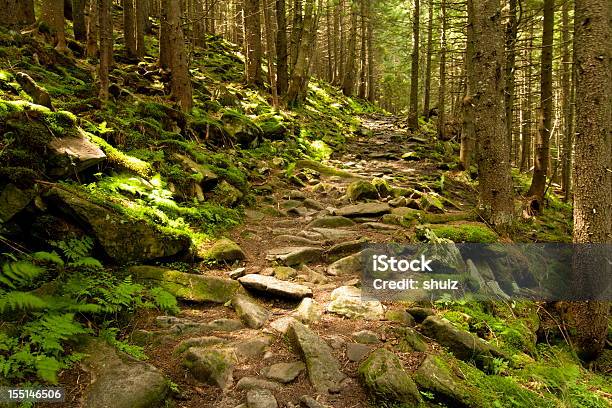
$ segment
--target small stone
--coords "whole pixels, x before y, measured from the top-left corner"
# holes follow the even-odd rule
[[[264,370],[264,374],[267,378],[283,383],[283,384],[288,383],[296,379],[299,374],[306,368],[304,363],[300,361],[295,362],[285,363],[278,363],[273,365],[269,367]]]
[[[278,404],[276,399],[270,390],[264,389],[252,389],[247,392],[247,398],[246,396],[247,404],[247,408],[278,408]]]
[[[362,258],[362,254],[360,251],[359,253],[353,254],[340,259],[328,266],[327,271],[328,274],[334,276],[341,276],[357,274],[362,271],[363,267]]]
[[[252,377],[247,376],[240,379],[236,384],[236,389],[242,391],[242,390],[261,389],[265,389],[275,391],[281,390],[281,386],[277,383],[260,378]]]
[[[219,318],[221,319],[216,319],[206,324],[211,330],[216,331],[221,331],[230,332],[240,330],[244,328],[244,327],[241,321],[234,319]]]
[[[275,330],[283,334],[287,333],[291,324],[296,321],[298,321],[293,317],[289,316],[285,316],[275,320],[270,323],[270,327],[271,327]]]
[[[237,279],[241,284],[248,289],[250,289],[265,292],[272,295],[294,299],[299,299],[312,296],[312,290],[305,286],[290,282],[282,281],[273,277],[253,274],[249,274]]]
[[[356,343],[348,343],[346,350],[346,355],[349,361],[355,362],[359,362],[363,360],[373,349],[373,347],[369,345]]]
[[[327,408],[326,406],[322,404],[317,401],[312,397],[307,395],[304,395],[300,397],[300,401],[301,405],[302,406],[306,408]]]
[[[414,317],[404,310],[390,309],[385,312],[385,318],[386,320],[400,323],[406,326],[414,326],[416,323]]]
[[[356,201],[369,198],[374,199],[378,198],[378,192],[376,188],[372,183],[363,180],[359,180],[351,183],[347,188],[346,197],[352,201]]]
[[[339,216],[349,217],[372,216],[376,216],[385,214],[391,212],[391,207],[386,203],[378,203],[374,202],[372,203],[365,203],[353,205],[348,206],[335,210],[334,215]]]
[[[334,241],[342,239],[354,237],[356,233],[355,231],[351,231],[339,229],[327,228],[322,228],[316,227],[311,230],[317,233],[325,239],[329,240]]]
[[[296,310],[294,316],[299,320],[306,324],[314,322],[319,320],[322,315],[322,311],[320,306],[311,298],[304,298]]]
[[[198,249],[197,254],[200,257],[205,260],[213,260],[219,262],[232,262],[238,260],[242,260],[246,258],[245,254],[238,244],[228,239],[222,239],[218,241],[211,247],[207,249]]]
[[[376,344],[380,342],[378,335],[374,332],[369,330],[362,330],[352,334],[352,337],[355,342],[363,344]]]
[[[323,210],[324,208],[324,206],[322,204],[315,200],[308,198],[306,198],[303,202],[306,207],[312,209],[319,210]]]
[[[232,300],[232,305],[238,315],[245,325],[251,328],[257,329],[262,327],[267,321],[270,315],[270,313],[263,307],[258,304],[252,299],[244,295],[236,294]]]
[[[355,225],[355,222],[346,217],[336,216],[323,216],[325,217],[318,218],[313,221],[309,224],[308,223],[308,228],[338,228],[351,226]]]
[[[289,280],[297,276],[298,273],[296,269],[292,268],[293,267],[277,266],[279,267],[274,267],[274,276],[279,279],[284,280]]]
[[[245,275],[246,269],[245,267],[241,267],[233,270],[229,273],[229,277],[232,279],[237,279]]]
[[[265,353],[267,347],[271,344],[273,340],[272,336],[262,334],[249,339],[243,340],[233,343],[233,345],[237,354],[250,359],[261,358]]]
[[[417,323],[421,323],[423,321],[429,316],[433,316],[435,315],[435,311],[434,310],[430,308],[416,307],[411,307],[405,310],[410,314],[410,315],[414,317],[414,319]]]
[[[388,203],[393,207],[405,207],[407,204],[407,199],[404,197],[401,196],[390,200],[389,201]]]
[[[332,301],[328,304],[327,309],[329,312],[342,315],[351,318],[362,318],[368,320],[380,320],[384,315],[383,305],[378,300],[364,300],[361,296],[361,290],[353,286],[343,286],[332,291],[331,296]]]
[[[235,360],[230,350],[220,350],[196,347],[192,347],[187,352],[183,363],[194,377],[198,380],[208,384],[215,385],[223,389],[229,388],[233,382],[233,371]]]
[[[282,247],[284,248],[279,248],[268,251],[266,258],[267,260],[278,261],[287,266],[294,266],[319,260],[323,253],[322,249],[314,247]]]

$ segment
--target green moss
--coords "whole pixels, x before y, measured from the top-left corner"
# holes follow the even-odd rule
[[[100,147],[104,152],[106,154],[109,161],[120,168],[131,171],[143,177],[149,177],[153,172],[151,167],[148,163],[137,158],[126,154],[111,145],[100,137],[89,134],[90,139]]]
[[[463,211],[465,212],[452,212],[441,214],[421,213],[420,218],[423,223],[436,224],[442,224],[451,222],[462,221],[476,221],[478,218],[477,214],[474,212]]]
[[[321,163],[311,160],[298,160],[295,164],[295,169],[309,169],[317,171],[323,175],[330,176],[337,176],[343,178],[358,178],[352,174],[348,172],[331,167],[325,165]]]
[[[431,229],[439,238],[449,239],[455,242],[492,243],[498,241],[498,237],[496,233],[486,226],[485,224],[473,222],[461,222],[463,223],[441,224],[429,224],[424,227]]]

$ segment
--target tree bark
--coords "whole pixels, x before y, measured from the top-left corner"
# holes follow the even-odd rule
[[[87,30],[85,18],[85,12],[86,0],[72,0],[73,26],[73,32],[76,40],[83,42],[85,42],[87,38]]]
[[[358,94],[359,98],[365,99],[366,95],[366,77],[367,65],[366,42],[366,24],[365,20],[366,10],[366,0],[360,0],[360,19],[361,17],[360,26],[361,45],[360,50],[360,80]]]
[[[428,15],[427,38],[426,65],[424,83],[424,92],[423,115],[426,121],[428,121],[430,116],[431,83],[431,65],[433,50],[433,0],[429,0],[428,5]]]
[[[273,106],[278,108],[279,104],[277,89],[277,76],[274,62],[276,58],[275,52],[274,33],[273,20],[271,6],[272,8],[272,0],[263,0],[265,26],[267,59],[268,63],[268,70]]]
[[[138,58],[142,58],[146,55],[146,50],[145,35],[147,31],[148,17],[149,10],[148,3],[149,0],[136,0],[136,55]]]
[[[526,50],[526,57],[527,63],[525,68],[526,94],[524,103],[522,128],[521,132],[522,136],[522,141],[520,171],[525,173],[530,167],[530,163],[532,155],[531,149],[532,139],[531,135],[532,131],[532,66],[533,61],[532,57],[533,53],[532,53],[534,30],[532,25],[530,30],[528,46]]]
[[[170,37],[170,29],[168,21],[168,9],[170,5],[170,0],[161,0],[160,13],[160,21],[159,44],[159,64],[162,69],[168,69],[171,64],[171,50],[169,41]]]
[[[315,6],[313,1],[307,1],[303,21],[303,31],[297,54],[297,59],[294,67],[292,71],[291,81],[287,93],[287,102],[289,106],[299,106],[305,100],[306,96],[309,79],[309,72],[311,53],[314,47],[312,46],[316,36],[316,19],[315,15],[316,11]]]
[[[348,52],[346,64],[342,85],[343,93],[347,96],[352,96],[354,92],[355,78],[356,78],[355,71],[356,40],[357,30],[357,9],[354,3],[355,0],[351,0],[351,26],[349,35]]]
[[[486,219],[499,230],[504,231],[511,226],[514,216],[513,189],[510,164],[508,160],[508,150],[503,103],[504,79],[502,74],[504,63],[504,33],[501,21],[501,7],[500,0],[483,0],[475,2],[468,0],[468,9],[472,14],[475,47],[471,62],[474,87],[473,101],[474,107],[475,136],[479,143],[477,155],[480,201]]]
[[[278,79],[277,84],[278,94],[281,96],[285,95],[288,87],[288,60],[287,37],[287,28],[285,4],[285,0],[276,0],[276,17],[277,21],[276,44],[276,50],[277,72]]]
[[[538,137],[537,137],[534,161],[534,171],[530,188],[527,195],[531,197],[539,204],[531,206],[534,209],[540,209],[543,202],[549,165],[549,148],[551,133],[553,109],[552,67],[553,47],[554,13],[554,0],[544,0],[544,13],[541,60],[541,92],[539,114],[540,115]]]
[[[109,71],[111,63],[111,59],[113,43],[112,36],[112,16],[111,14],[112,0],[92,0],[99,2],[99,23],[100,45],[99,79],[100,83],[100,87],[99,98],[103,101],[107,101],[109,96]]]
[[[571,105],[571,94],[570,79],[572,68],[570,57],[569,42],[570,44],[569,10],[570,6],[569,2],[564,2],[562,8],[562,50],[561,73],[561,97],[563,121],[563,135],[562,162],[562,171],[561,180],[564,193],[564,201],[569,201],[571,186],[571,156],[573,137],[571,133],[570,112],[572,108]]]
[[[473,23],[474,10],[468,10],[467,38],[465,62],[466,82],[466,91],[462,103],[462,124],[460,154],[460,162],[463,169],[469,171],[474,151],[475,138],[474,119],[474,106],[472,93],[475,85],[474,83],[475,79],[473,73],[472,60],[474,57],[474,51],[475,47],[474,40],[474,21]],[[468,2],[468,8],[474,7],[472,2]]]
[[[612,80],[610,58],[611,29],[609,24],[610,10],[608,0],[576,0],[574,16],[574,39],[576,74],[576,120],[575,153],[573,178],[574,192],[574,243],[612,243],[612,154],[612,129],[611,110]],[[569,303],[565,319],[569,327],[573,346],[580,357],[589,361],[599,355],[605,346],[608,327],[609,302],[586,301]],[[601,272],[601,265],[594,265],[587,246],[574,257],[573,270],[586,290],[595,286],[606,287],[605,282],[600,281],[607,276],[594,276],[596,281],[587,279],[592,267]]]
[[[88,4],[86,6],[86,10],[87,38],[86,54],[88,58],[95,58],[97,55],[99,50],[98,46],[99,28],[99,0],[88,0]]]
[[[371,13],[371,0],[367,0],[367,6],[366,10],[367,16],[367,38],[368,60],[368,94],[367,98],[369,102],[374,102],[376,97],[375,87],[374,68],[374,61],[373,38],[373,31]]]
[[[136,21],[135,4],[135,0],[122,0],[123,8],[123,23],[124,39],[127,56],[130,59],[134,59],[137,57],[136,44]]]
[[[508,21],[506,27],[506,57],[505,66],[506,86],[504,102],[506,121],[506,132],[508,140],[508,145],[512,147],[513,137],[513,125],[514,119],[513,115],[515,84],[515,69],[516,53],[515,49],[518,31],[517,12],[517,0],[509,0],[509,10]],[[512,149],[509,149],[509,156]]]
[[[244,6],[247,50],[246,56],[247,60],[246,72],[247,84],[252,85],[259,86],[263,85],[263,72],[261,68],[262,54],[261,25],[261,20],[259,0],[245,0],[245,8]]]
[[[420,0],[415,0],[414,3],[413,26],[413,46],[411,58],[410,105],[409,119],[408,126],[413,130],[418,129],[418,89],[419,67],[419,43],[420,21]]]
[[[181,17],[182,13],[180,0],[168,0],[167,16],[168,32],[169,33],[168,44],[170,48],[171,89],[173,99],[177,101],[183,111],[187,112],[191,110],[193,104],[192,93],[192,89],[188,67],[188,63],[185,48],[185,43]]]
[[[58,51],[63,52],[67,51],[67,46],[65,37],[64,4],[64,0],[44,0],[42,4],[43,5],[42,12],[42,21],[48,25],[51,31],[53,44]]]
[[[0,8],[5,11],[0,14],[0,26],[12,28],[19,28],[35,23],[34,8],[34,0],[0,0]]]
[[[440,56],[440,79],[438,97],[438,124],[437,126],[438,136],[443,139],[445,135],[445,124],[446,120],[445,115],[446,105],[445,107],[446,93],[446,32],[447,28],[446,15],[446,0],[441,0],[441,33]]]

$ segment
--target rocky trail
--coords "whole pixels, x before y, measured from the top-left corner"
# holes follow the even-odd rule
[[[141,363],[119,356],[112,349],[97,343],[98,349],[84,365],[89,371],[73,381],[87,407],[152,407],[170,395],[177,407],[225,407],[272,408],[277,407],[340,408],[376,406],[370,396],[414,406],[423,401],[422,391],[451,406],[472,406],[460,372],[447,371],[435,357],[442,345],[449,347],[457,358],[476,362],[504,355],[487,343],[435,316],[433,309],[361,299],[359,285],[360,262],[359,252],[365,243],[409,242],[415,234],[414,226],[403,224],[406,214],[417,211],[444,217],[455,223],[472,222],[469,209],[474,192],[456,180],[446,180],[445,199],[429,187],[439,181],[445,165],[413,155],[416,146],[427,146],[422,139],[411,138],[392,117],[374,116],[363,118],[363,129],[347,141],[346,148],[323,165],[309,161],[298,162],[288,181],[272,169],[265,185],[257,186],[258,203],[246,211],[246,223],[230,232],[230,237],[241,246],[230,251],[226,268],[179,271],[150,266],[132,266],[131,273],[142,279],[155,279],[183,300],[178,316],[138,316],[130,341],[144,346],[149,359]],[[94,378],[93,385],[86,387],[88,375]]]

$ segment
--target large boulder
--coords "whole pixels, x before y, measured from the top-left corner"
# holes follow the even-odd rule
[[[60,187],[54,187],[46,195],[47,200],[54,206],[81,225],[93,235],[107,255],[119,263],[139,262],[171,257],[187,252],[191,244],[190,237],[181,235],[170,235],[163,233],[150,223],[144,220],[129,218],[117,212]]]
[[[89,340],[83,351],[88,356],[82,361],[82,365],[91,375],[91,383],[85,388],[82,406],[86,408],[152,408],[165,406],[164,402],[169,390],[169,382],[158,369],[147,363],[136,360],[122,353],[117,352],[115,348],[100,340]]]
[[[226,389],[233,385],[233,372],[236,359],[232,349],[215,349],[200,347],[190,347],[184,357],[183,364],[193,376],[197,380],[208,384],[217,386],[222,389]]]
[[[396,355],[385,349],[381,348],[374,351],[369,355],[367,359],[360,364],[358,371],[359,375],[368,391],[381,401],[398,402],[413,404],[409,406],[416,406],[421,403],[421,399],[419,391],[413,381],[403,368],[402,363]]]
[[[339,391],[340,382],[347,377],[340,369],[340,365],[333,355],[330,346],[311,330],[295,320],[289,327],[287,334],[289,338],[297,348],[305,361],[310,381],[316,391],[320,393],[335,392]]]
[[[50,159],[49,163],[53,163],[53,167],[48,168],[48,174],[55,177],[62,177],[78,173],[105,160],[106,156],[99,146],[90,141],[86,133],[79,128],[78,131],[74,136],[55,138],[48,143]]]
[[[185,300],[199,302],[206,302],[225,303],[231,299],[238,289],[240,285],[235,280],[203,275],[185,273],[165,268],[152,266],[132,266],[128,270],[136,279],[150,282],[163,288],[178,298]]]
[[[236,294],[232,299],[231,303],[237,314],[244,323],[250,328],[259,329],[266,323],[270,316],[270,312],[260,305],[254,300],[242,294]]]
[[[197,248],[195,255],[196,257],[207,261],[224,262],[232,262],[245,259],[246,255],[239,245],[231,240],[226,238],[223,238],[218,240],[211,245],[202,245]]]
[[[434,339],[440,344],[446,347],[458,358],[465,361],[474,361],[480,368],[489,368],[494,357],[509,359],[506,355],[496,348],[485,341],[466,331],[457,328],[449,321],[443,318],[436,316],[429,316],[423,321],[422,325],[423,333],[429,337]]]

